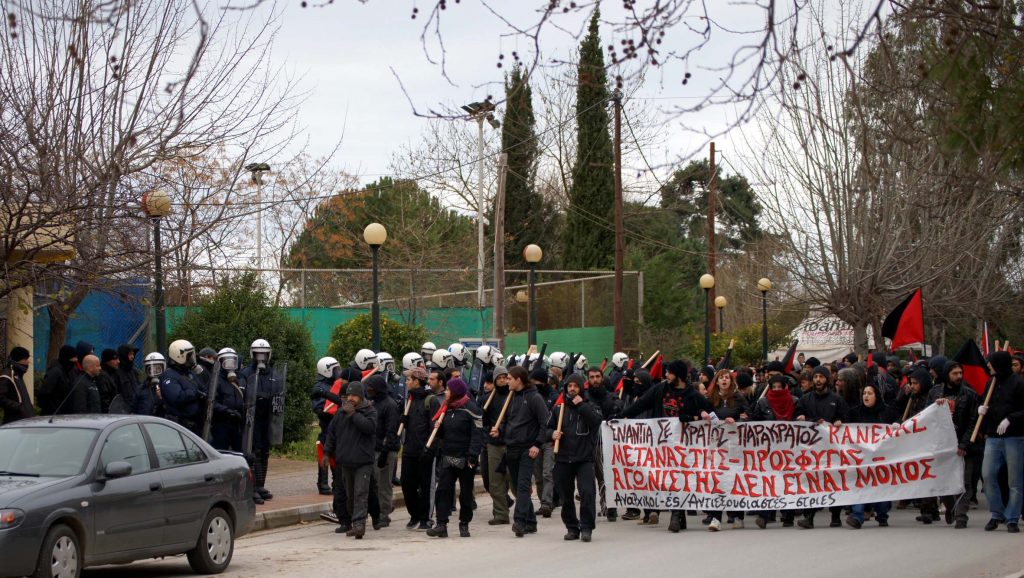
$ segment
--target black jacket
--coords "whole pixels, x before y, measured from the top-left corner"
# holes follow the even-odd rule
[[[702,412],[710,412],[714,410],[705,397],[699,393],[695,387],[688,385],[684,389],[672,388],[666,381],[653,386],[641,397],[635,402],[626,407],[622,414],[625,418],[633,418],[647,411],[651,418],[658,418],[665,417],[666,400],[671,400],[677,409],[680,421],[689,422],[699,418]],[[673,394],[681,396],[679,400],[672,399]]]
[[[602,387],[598,388],[590,388],[585,391],[585,397],[596,404],[600,410],[604,419],[613,419],[621,414],[623,405],[622,402],[615,393],[611,392],[605,388]]]
[[[432,394],[428,388],[422,388],[407,391],[411,400],[408,414],[402,418],[405,425],[404,435],[403,458],[419,458],[430,452],[425,446],[432,431],[431,417],[438,411],[440,404],[438,397]]]
[[[118,347],[118,355],[120,362],[117,371],[119,378],[120,395],[129,408],[134,406],[134,397],[141,387],[142,382],[137,371],[134,366],[134,360],[129,360],[129,349],[124,346]]]
[[[3,411],[3,424],[11,423],[17,420],[34,417],[35,411],[21,372],[12,368],[9,368],[0,373],[0,407]]]
[[[100,396],[102,413],[109,413],[109,409],[112,401],[120,392],[120,377],[115,369],[108,366],[103,366],[101,372],[97,377],[96,381]]]
[[[795,417],[803,416],[806,421],[816,422],[822,420],[831,423],[836,421],[847,422],[849,410],[846,402],[835,391],[829,390],[820,395],[812,389],[799,398],[795,411]]]
[[[738,392],[732,397],[732,403],[730,404],[723,398],[718,406],[712,408],[718,418],[723,420],[729,418],[739,421],[742,419],[740,414],[749,414],[748,399],[742,394]]]
[[[508,386],[500,387],[496,386],[489,406],[483,412],[483,426],[485,431],[486,441],[489,445],[504,446],[506,442],[499,431],[499,436],[495,438],[490,436],[490,432],[496,422],[499,415],[510,392]],[[491,394],[485,394],[483,404],[486,404],[486,400]]]
[[[37,389],[37,400],[40,406],[42,415],[53,415],[57,408],[68,396],[78,376],[78,372],[72,364],[60,361],[48,369],[43,378],[42,384]],[[66,411],[66,403],[62,411]]]
[[[60,409],[62,414],[92,414],[101,413],[101,399],[99,389],[97,385],[97,379],[90,376],[86,373],[82,373],[78,378],[74,386],[70,398],[64,408]]]
[[[977,411],[980,403],[980,399],[976,392],[963,381],[958,388],[947,383],[934,386],[928,393],[928,403],[933,405],[939,398],[946,399],[952,411],[952,418],[958,441],[958,449],[980,449],[980,444],[976,443],[972,445],[970,440],[977,420]]]
[[[848,423],[873,424],[891,424],[897,422],[899,417],[895,408],[887,404],[882,400],[876,400],[876,404],[872,409],[860,404],[849,410]]]
[[[437,436],[445,441],[441,450],[441,455],[467,459],[474,462],[483,450],[484,438],[482,415],[482,410],[474,401],[468,400],[466,404],[458,409],[448,408],[441,422]]]
[[[234,425],[240,428],[243,424],[245,411],[245,400],[244,395],[246,384],[245,378],[236,373],[236,383],[232,384],[229,380],[227,371],[222,369],[218,381],[216,395],[213,408],[213,423]]]
[[[552,436],[558,426],[558,420],[560,412],[564,411],[561,430],[563,435],[559,443],[559,450],[555,457],[556,463],[581,463],[594,461],[594,454],[600,432],[600,426],[603,420],[602,414],[595,403],[585,400],[578,405],[573,404],[571,400],[566,399],[564,405],[553,408],[547,424],[547,439],[552,441]]]
[[[1024,382],[1019,375],[1012,374],[997,377],[994,391],[989,402],[987,413],[984,417],[984,429],[989,437],[1024,437]],[[1000,436],[997,432],[998,425],[1004,419],[1008,419],[1010,424],[1005,433]]]
[[[378,417],[376,435],[376,451],[398,452],[401,448],[401,444],[397,435],[397,431],[401,420],[401,413],[398,405],[388,392],[382,392],[372,399]]]
[[[513,393],[505,421],[499,429],[503,431],[506,444],[510,447],[522,448],[531,447],[541,448],[547,441],[547,433],[545,428],[549,415],[547,404],[543,398],[533,386],[528,386],[521,391]]]
[[[324,445],[324,455],[333,456],[338,466],[356,466],[369,465],[375,463],[375,457],[377,414],[373,404],[367,400],[363,400],[352,414],[346,414],[340,407],[332,421]]]

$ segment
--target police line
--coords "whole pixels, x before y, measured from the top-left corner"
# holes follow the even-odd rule
[[[817,508],[959,494],[963,491],[963,459],[957,455],[957,440],[948,408],[933,405],[901,424],[859,424],[839,425],[773,421],[729,424],[702,422],[682,423],[677,419],[613,420],[602,425],[603,458],[608,506],[663,510],[771,510]]]

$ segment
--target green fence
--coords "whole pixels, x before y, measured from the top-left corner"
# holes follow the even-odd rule
[[[592,365],[599,365],[601,360],[605,357],[610,357],[614,351],[614,332],[611,326],[594,327],[538,331],[537,337],[539,344],[548,343],[546,355],[556,351],[571,352],[582,352]],[[504,352],[507,354],[523,352],[528,348],[526,332],[506,335]]]

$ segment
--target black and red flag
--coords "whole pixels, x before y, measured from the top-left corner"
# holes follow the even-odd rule
[[[921,289],[917,289],[895,308],[885,319],[882,326],[882,337],[891,339],[890,350],[894,351],[904,345],[916,343],[923,343],[925,338],[923,320],[923,313]]]
[[[650,375],[653,381],[659,381],[664,378],[663,355],[659,355],[657,359],[653,365],[650,371]]]
[[[964,379],[979,395],[983,395],[989,380],[988,365],[986,360],[978,346],[974,340],[969,338],[963,345],[953,359],[955,361],[960,364],[964,375]]]
[[[782,361],[784,367],[783,372],[787,374],[798,372],[800,368],[794,367],[797,362],[796,357],[796,349],[799,341],[795,339],[790,348],[789,348]]]

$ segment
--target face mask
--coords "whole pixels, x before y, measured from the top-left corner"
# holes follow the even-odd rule
[[[20,362],[12,362],[12,367],[18,372],[23,374],[28,371],[28,365],[24,363]]]
[[[236,371],[238,367],[238,360],[236,356],[230,355],[226,355],[221,358],[221,367],[228,372],[232,373]]]
[[[265,369],[269,356],[265,353],[255,353],[254,358],[259,369]]]

